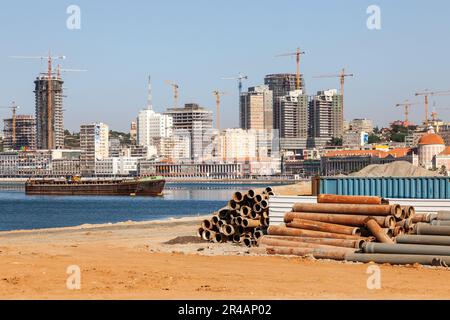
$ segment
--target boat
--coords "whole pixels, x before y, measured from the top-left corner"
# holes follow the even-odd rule
[[[165,184],[165,178],[157,176],[134,178],[113,179],[91,178],[82,178],[78,176],[70,176],[72,177],[50,179],[46,178],[41,179],[37,178],[32,178],[28,179],[25,185],[25,193],[28,195],[105,195],[112,196],[116,195],[141,196],[157,196],[162,194]]]

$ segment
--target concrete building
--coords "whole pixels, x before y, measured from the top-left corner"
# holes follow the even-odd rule
[[[364,119],[366,118],[362,119],[354,119],[349,122],[349,129],[352,131],[361,132],[365,132],[369,134],[371,134],[373,131],[374,126],[373,125],[373,121],[369,119]]]
[[[3,177],[13,177],[17,175],[18,167],[18,152],[12,151],[9,151],[5,152],[1,152],[0,155],[0,176]]]
[[[386,151],[376,150],[343,150],[331,151],[325,154],[321,158],[321,175],[326,176],[332,176],[342,174],[348,174],[359,171],[365,167],[372,164],[383,164],[395,161],[407,161],[413,163],[413,150],[409,148],[400,148]]]
[[[343,146],[344,148],[353,149],[359,149],[365,145],[368,144],[368,138],[369,136],[367,132],[361,131],[348,131],[343,134]]]
[[[448,176],[450,171],[450,146],[448,146],[441,152],[434,157],[433,162],[433,167],[439,171],[437,172],[443,173]]]
[[[436,167],[433,163],[435,156],[440,154],[446,149],[444,141],[440,135],[434,133],[434,130],[430,130],[429,132],[421,137],[418,143],[418,165],[427,169],[432,169]]]
[[[137,140],[137,123],[136,121],[132,121],[130,124],[130,139],[132,143],[135,143]]]
[[[154,143],[156,150],[155,155],[161,160],[170,162],[187,161],[191,160],[191,154],[190,149],[191,145],[190,141],[190,137],[186,135],[179,135],[175,134],[174,136],[168,137],[155,138]]]
[[[247,92],[242,93],[240,97],[240,128],[245,129],[273,129],[273,97],[272,92],[267,85],[262,85],[260,86],[250,87]]]
[[[173,119],[171,115],[157,113],[150,109],[145,109],[140,111],[137,120],[137,144],[145,146],[153,145],[152,138],[170,137],[173,133]]]
[[[17,115],[15,118],[15,142],[13,136],[13,118],[4,119],[4,139],[3,144],[4,150],[14,150],[27,149],[32,150],[36,149],[36,121],[34,116],[28,115]]]
[[[94,123],[92,124],[81,125],[80,130],[80,147],[83,152],[81,156],[81,170],[83,175],[91,175],[95,173],[95,161],[109,157],[109,130],[107,125],[102,123]]]
[[[210,111],[194,103],[185,104],[184,108],[169,108],[164,114],[173,118],[173,129],[174,133],[181,136],[185,135],[189,137],[191,145],[190,147],[191,157],[192,160],[201,161],[205,158],[212,155],[214,147],[213,148],[214,138],[214,130],[212,130],[213,119],[213,113]]]
[[[119,157],[121,148],[121,143],[119,138],[111,137],[109,137],[109,149],[108,153],[110,157]]]
[[[310,122],[309,129],[311,137],[318,141],[323,138],[321,142],[330,140],[333,138],[338,138],[343,136],[343,120],[342,95],[338,94],[336,88],[324,91],[319,91],[313,98],[310,103],[310,109],[309,116]]]
[[[281,97],[288,95],[292,91],[296,90],[296,74],[270,74],[265,76],[264,84],[267,85],[272,92],[273,98],[273,129],[280,129],[281,123],[280,124],[281,118],[280,101]],[[300,87],[299,89],[305,92],[305,87],[303,75],[301,75],[300,80]]]
[[[35,99],[36,133],[36,145],[37,149],[53,149],[64,148],[64,136],[63,113],[63,81],[58,75],[54,74],[50,77],[46,74],[42,74],[34,80],[35,86]],[[51,83],[50,96],[49,93],[49,84]]]
[[[119,157],[115,158],[111,157],[107,157],[109,158],[100,159],[95,162],[95,174],[98,176],[117,176],[115,175],[124,176],[138,176],[138,163],[140,159],[135,157]]]
[[[280,125],[279,130],[281,146],[281,150],[295,150],[295,151],[306,148],[307,144],[309,122],[308,117],[308,96],[304,94],[302,90],[295,90],[290,92],[286,95],[279,98],[280,118]]]

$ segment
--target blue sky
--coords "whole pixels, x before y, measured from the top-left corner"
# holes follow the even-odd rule
[[[170,79],[180,84],[180,102],[197,102],[214,111],[215,102],[212,92],[215,88],[231,93],[223,98],[222,127],[236,127],[238,123],[237,83],[220,79],[241,72],[250,76],[245,86],[261,84],[266,73],[295,72],[295,60],[290,58],[274,58],[275,54],[293,51],[298,45],[307,52],[302,61],[302,71],[305,75],[307,93],[311,94],[318,90],[338,87],[338,79],[314,79],[315,75],[334,73],[345,67],[356,76],[346,82],[346,119],[362,117],[373,118],[378,125],[386,125],[390,120],[403,118],[402,110],[394,108],[395,104],[408,98],[415,101],[414,92],[425,89],[450,90],[450,43],[448,39],[450,28],[450,1],[381,1],[377,0],[317,1],[284,0],[274,1],[230,0],[224,1],[190,0],[154,1],[58,0],[23,1],[17,0],[0,3],[0,105],[8,105],[13,99],[22,106],[21,113],[34,113],[33,81],[35,76],[46,68],[45,62],[37,60],[13,60],[10,55],[45,55],[50,48],[53,53],[67,55],[62,67],[88,69],[86,73],[65,73],[65,126],[70,130],[78,130],[80,124],[101,120],[116,130],[128,130],[129,123],[146,103],[146,80],[149,73],[153,77],[154,110],[162,111],[172,103],[172,90],[164,81]],[[367,8],[371,3],[381,7],[381,30],[370,30],[366,28]],[[66,29],[67,8],[71,3],[81,7],[81,30]],[[412,111],[412,118],[415,122],[423,118],[423,106],[415,106]],[[434,98],[437,106],[450,107],[450,96]],[[441,116],[449,120],[450,110],[441,110]],[[10,114],[7,109],[0,109],[0,118]]]

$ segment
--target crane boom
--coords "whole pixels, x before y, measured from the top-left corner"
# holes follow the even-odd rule
[[[171,86],[173,90],[174,100],[174,107],[176,108],[178,107],[179,89],[179,85],[176,83],[172,82],[168,80],[166,80],[165,83]]]
[[[296,73],[296,90],[299,90],[300,88],[300,56],[306,54],[305,52],[300,50],[300,48],[297,48],[296,52],[286,53],[275,55],[275,57],[296,56],[296,64],[297,68]]]
[[[424,96],[425,114],[425,123],[426,127],[428,127],[429,121],[428,117],[429,101],[429,96],[440,95],[450,95],[450,90],[438,91],[434,91],[426,90],[422,92],[417,92],[416,91],[415,96]]]
[[[221,135],[220,130],[220,110],[221,96],[227,94],[226,92],[222,92],[218,90],[214,90],[213,93],[213,94],[216,98],[216,127],[218,131],[218,150],[217,155],[220,156],[221,152],[221,146],[220,139]]]

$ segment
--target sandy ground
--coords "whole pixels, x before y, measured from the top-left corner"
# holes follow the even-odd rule
[[[30,231],[0,232],[0,299],[359,299],[363,298],[372,299],[450,299],[450,272],[444,268],[416,266],[381,266],[381,289],[368,290],[367,285],[367,264],[346,263],[295,257],[269,256],[260,256],[246,248],[231,244],[212,244],[198,241],[193,237],[201,217],[154,222],[125,223]],[[81,290],[71,290],[67,288],[67,267],[75,264],[81,269]],[[172,240],[178,237],[184,237],[192,242]],[[178,244],[163,244],[170,240]]]

